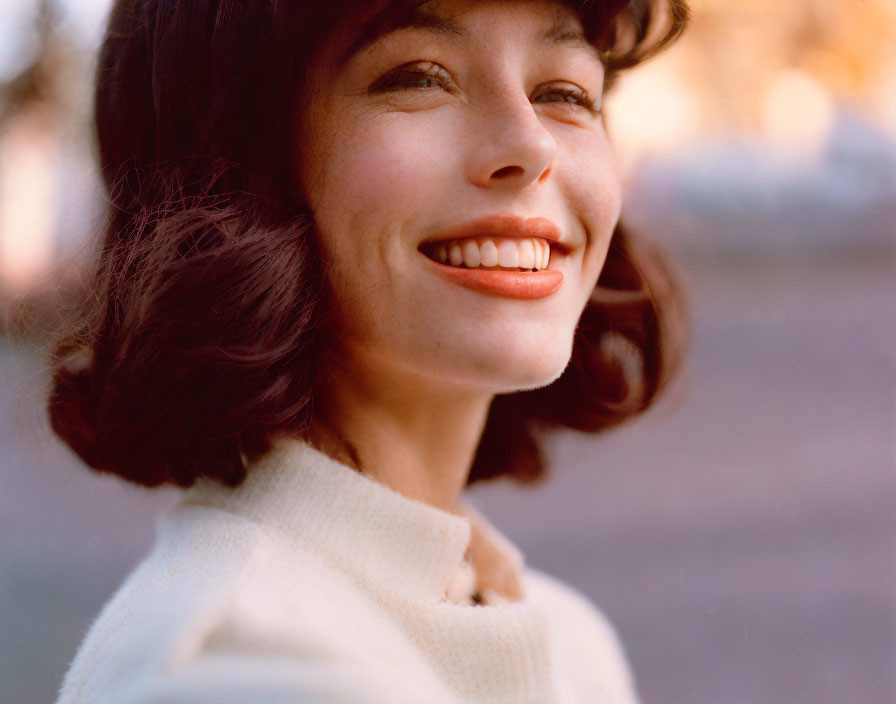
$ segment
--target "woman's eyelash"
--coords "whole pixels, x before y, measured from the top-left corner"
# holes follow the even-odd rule
[[[443,68],[431,62],[420,62],[404,65],[389,72],[375,82],[371,88],[371,92],[380,92],[410,88],[419,88],[438,87],[447,88],[451,82],[451,78]],[[412,85],[426,79],[432,79],[436,84],[428,86]],[[404,78],[411,77],[406,80],[401,80]]]
[[[434,87],[449,88],[451,81],[450,75],[440,66],[431,62],[418,62],[404,65],[389,72],[376,81],[370,88],[370,93],[412,89],[426,89]],[[548,102],[566,102],[579,105],[595,113],[600,112],[600,108],[595,106],[595,102],[585,90],[556,87],[552,87],[535,97],[535,101],[544,96],[553,94],[561,96],[561,100]],[[420,84],[424,82],[429,82],[428,86]]]
[[[563,97],[562,101],[549,101],[552,102],[564,102],[575,103],[576,100],[581,105],[595,112],[599,112],[595,107],[595,101],[588,95],[587,91],[576,89],[557,88],[556,87],[548,90],[536,97],[536,99],[546,95],[555,94]]]

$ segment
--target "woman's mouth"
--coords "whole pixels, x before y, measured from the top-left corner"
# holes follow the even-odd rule
[[[433,260],[445,265],[470,269],[512,270],[517,271],[535,271],[547,269],[550,261],[551,247],[547,240],[539,238],[517,238],[488,236],[467,238],[442,242],[428,242],[421,246],[421,251]]]
[[[560,288],[564,277],[561,271],[549,269],[551,254],[551,243],[541,238],[523,238],[484,236],[437,242],[427,242],[420,246],[420,251],[433,263],[436,272],[451,281],[485,294],[527,300],[543,298],[552,294]]]

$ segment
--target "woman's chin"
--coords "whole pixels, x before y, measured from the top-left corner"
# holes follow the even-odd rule
[[[556,365],[548,369],[543,368],[539,369],[523,369],[509,378],[504,379],[497,393],[508,393],[538,389],[549,385],[561,376],[566,367],[566,363],[560,365]]]
[[[560,376],[567,366],[571,355],[571,349],[549,351],[541,350],[536,355],[530,350],[528,354],[508,355],[497,355],[490,359],[480,360],[478,364],[472,364],[460,369],[455,369],[454,377],[458,380],[493,393],[510,393],[541,388],[550,384]]]

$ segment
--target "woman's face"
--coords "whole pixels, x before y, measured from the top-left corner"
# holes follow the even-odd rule
[[[347,326],[343,350],[381,373],[398,372],[496,393],[542,387],[558,377],[569,361],[576,324],[597,280],[620,209],[620,185],[599,111],[604,73],[598,54],[585,42],[578,18],[564,6],[541,0],[435,0],[418,7],[416,24],[382,36],[337,68],[335,57],[343,48],[332,41],[315,63],[313,86],[299,120],[296,173],[313,212],[341,322]],[[552,236],[560,241],[551,246],[547,271],[532,273],[533,258]],[[451,240],[458,240],[453,262],[464,256],[465,266],[452,266]],[[440,264],[437,239],[443,242],[448,260]],[[500,268],[483,272],[483,265],[494,265],[496,249]]]

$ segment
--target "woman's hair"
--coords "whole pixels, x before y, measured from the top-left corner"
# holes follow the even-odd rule
[[[148,486],[170,483],[187,486],[203,476],[234,486],[245,477],[245,462],[265,453],[274,434],[304,435],[310,427],[316,396],[326,376],[333,307],[310,211],[290,169],[289,145],[295,128],[290,107],[308,84],[310,62],[322,39],[347,28],[356,47],[394,26],[420,2],[404,0],[310,2],[271,0],[115,0],[96,72],[94,115],[99,162],[108,198],[108,214],[88,297],[75,318],[58,335],[51,353],[52,385],[48,405],[52,428],[91,467]],[[561,426],[594,433],[614,425],[647,408],[667,382],[681,359],[683,318],[681,296],[660,251],[637,242],[620,226],[614,234],[604,270],[576,330],[571,362],[554,384],[494,398],[468,481],[507,475],[525,483],[539,479],[547,472],[538,434]],[[574,3],[589,40],[604,52],[608,81],[675,40],[687,20],[684,0],[588,0]]]

